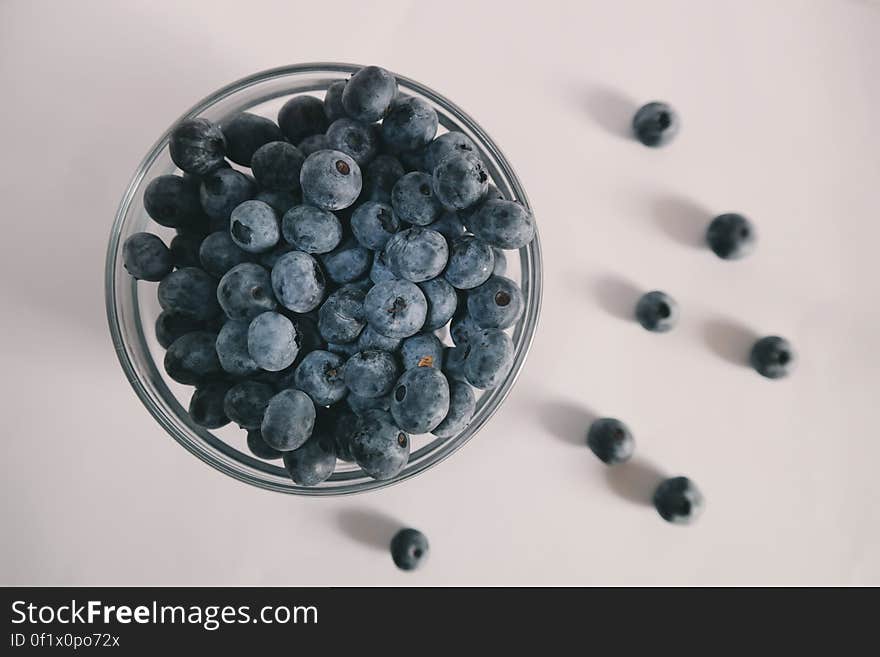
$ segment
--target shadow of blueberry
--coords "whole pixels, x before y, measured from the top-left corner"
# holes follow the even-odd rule
[[[586,437],[589,427],[598,416],[591,410],[581,405],[563,401],[546,401],[539,408],[539,415],[542,425],[555,437],[564,442],[586,448]]]
[[[587,113],[597,125],[607,132],[615,136],[626,139],[633,139],[632,120],[639,106],[637,102],[614,88],[600,84],[593,84],[581,91],[579,99]]]
[[[652,464],[639,457],[634,457],[631,461],[603,468],[604,474],[611,490],[624,499],[636,504],[649,506],[653,504],[652,498],[657,487],[667,476]]]
[[[739,322],[726,318],[716,318],[706,322],[702,328],[702,337],[708,348],[719,357],[733,364],[749,368],[749,355],[752,347],[759,337],[755,332]]]
[[[598,303],[606,312],[622,320],[635,321],[635,306],[643,291],[626,279],[613,275],[606,275],[601,277],[594,282],[594,290]]]
[[[710,211],[687,198],[675,196],[664,196],[654,200],[652,206],[653,216],[658,227],[663,233],[674,241],[684,246],[698,249],[706,248],[706,230],[713,217]]]
[[[353,509],[344,509],[338,514],[337,521],[343,533],[353,540],[375,549],[385,551],[389,550],[392,537],[404,526],[392,517],[378,511],[362,508]]]

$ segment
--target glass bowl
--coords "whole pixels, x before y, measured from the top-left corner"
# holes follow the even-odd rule
[[[485,425],[509,393],[523,365],[537,326],[542,292],[542,264],[538,237],[515,256],[508,250],[508,276],[520,284],[526,301],[523,316],[511,332],[515,350],[514,364],[502,385],[479,396],[472,423],[454,437],[414,436],[408,466],[392,480],[373,481],[355,465],[340,461],[332,478],[313,488],[295,485],[278,461],[270,462],[251,456],[245,444],[245,432],[232,426],[212,432],[193,423],[185,411],[192,389],[172,381],[161,366],[164,351],[155,339],[154,324],[159,312],[156,284],[134,281],[122,267],[122,246],[127,237],[142,230],[157,233],[168,243],[175,233],[153,222],[144,210],[142,199],[144,187],[156,176],[178,171],[167,150],[170,128],[155,143],[137,169],[121,201],[111,232],[106,259],[105,284],[106,307],[113,343],[124,372],[139,398],[159,423],[177,442],[203,461],[227,475],[259,487],[280,492],[315,496],[349,494],[381,488],[410,478],[439,463],[466,443]],[[180,118],[201,116],[220,124],[242,110],[276,118],[278,109],[292,94],[311,94],[320,97],[330,84],[353,74],[360,66],[337,63],[314,63],[278,68],[258,73],[222,88],[195,105]],[[441,129],[466,133],[479,148],[493,181],[505,197],[530,206],[525,192],[511,165],[482,127],[453,103],[425,85],[398,75],[400,92],[423,98],[437,110]]]

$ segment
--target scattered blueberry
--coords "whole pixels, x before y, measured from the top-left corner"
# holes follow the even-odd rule
[[[173,342],[166,352],[164,358],[164,368],[169,377],[179,383],[191,385],[215,379],[223,372],[215,348],[216,334],[205,331],[196,331],[184,335]]]
[[[674,524],[688,524],[695,520],[700,514],[704,505],[703,496],[690,479],[686,477],[675,477],[663,481],[656,490],[653,496],[653,503],[658,512],[663,519]]]
[[[279,111],[278,122],[280,129],[289,142],[296,143],[308,136],[325,132],[328,122],[324,110],[324,103],[319,99],[306,95],[298,95],[287,101]]]
[[[431,433],[442,438],[449,438],[457,434],[467,426],[474,414],[476,402],[472,387],[465,382],[458,380],[449,381],[450,397],[449,409],[444,419]]]
[[[366,123],[370,123],[380,120],[388,113],[389,109],[397,94],[397,82],[393,75],[384,69],[374,66],[368,66],[360,70],[349,79],[342,92],[342,104],[346,114],[352,118]]]
[[[424,295],[418,286],[408,281],[396,279],[377,284],[367,292],[363,305],[366,321],[378,332],[391,338],[405,338],[415,334],[423,327],[427,314],[427,303]]]
[[[463,133],[459,132],[448,132],[436,138],[427,146],[424,157],[424,170],[428,172],[433,172],[436,167],[448,156],[456,153],[461,154],[471,154],[479,157],[479,152],[472,140]]]
[[[216,337],[215,347],[220,364],[224,371],[231,375],[240,377],[254,374],[259,371],[259,367],[248,351],[248,335],[249,321],[237,320],[230,319],[224,323]]]
[[[511,368],[514,356],[514,348],[510,337],[502,331],[497,329],[486,329],[473,336],[468,344],[471,348],[464,365],[464,373],[468,382],[476,388],[489,389],[496,387],[504,380]]]
[[[251,260],[251,256],[235,244],[228,232],[224,231],[217,231],[209,235],[202,241],[199,251],[199,261],[206,272],[217,278],[221,278],[230,269],[235,266]]]
[[[133,234],[126,239],[123,245],[123,266],[130,275],[137,279],[155,282],[161,280],[172,271],[173,265],[172,254],[161,239],[156,235],[144,232]]]
[[[457,289],[467,290],[481,285],[487,281],[492,274],[494,266],[494,253],[491,246],[474,236],[462,236],[453,241],[450,246],[448,263],[443,277]]]
[[[228,418],[224,409],[224,399],[231,385],[227,382],[217,381],[204,383],[197,386],[191,398],[188,410],[191,419],[200,426],[211,429],[219,428],[229,423],[230,419]]]
[[[636,113],[633,119],[632,127],[635,135],[640,142],[646,146],[655,147],[667,144],[675,137],[679,130],[680,122],[676,113],[668,104],[660,102],[651,102],[641,107]]]
[[[481,160],[475,154],[466,152],[454,152],[442,160],[433,171],[433,187],[436,197],[447,209],[456,210],[467,208],[481,200],[487,190],[489,177]]]
[[[345,363],[344,374],[345,384],[351,392],[361,397],[370,398],[380,397],[389,393],[399,374],[399,368],[394,356],[388,352],[377,350],[361,351],[354,355]]]
[[[283,453],[271,447],[265,442],[259,429],[255,429],[247,431],[247,445],[252,454],[262,459],[271,460],[281,458]]]
[[[243,263],[232,268],[221,278],[216,288],[216,299],[228,317],[234,320],[250,320],[260,313],[276,309],[276,304],[269,272],[261,266],[255,263]]]
[[[750,254],[754,249],[756,241],[756,232],[750,221],[741,214],[733,213],[727,213],[718,216],[712,220],[707,230],[706,239],[713,252],[722,259],[738,259]]]
[[[370,251],[359,244],[352,236],[343,241],[333,250],[319,256],[327,275],[333,282],[341,284],[354,282],[365,277],[368,273],[372,264],[373,257]]]
[[[355,341],[366,324],[364,309],[365,292],[355,287],[345,286],[330,295],[320,308],[318,324],[321,335],[328,343],[347,343]]]
[[[522,315],[524,307],[524,300],[521,290],[512,280],[498,276],[491,276],[487,281],[469,292],[467,304],[468,312],[474,323],[481,328],[493,328],[504,329],[513,326]]]
[[[283,217],[282,224],[283,235],[286,240],[304,252],[314,254],[321,254],[330,252],[338,246],[342,237],[342,227],[337,217],[331,212],[307,205],[297,205],[286,212]]]
[[[635,310],[636,319],[646,330],[654,332],[666,332],[672,329],[677,323],[679,313],[677,304],[673,298],[661,291],[651,291],[639,298]]]
[[[223,403],[223,408],[227,417],[244,429],[258,429],[261,425],[265,410],[270,400],[275,394],[274,388],[267,384],[255,381],[243,381],[229,388]]]
[[[404,372],[395,385],[392,393],[391,412],[397,425],[405,431],[412,433],[427,433],[436,428],[447,415],[450,403],[450,391],[447,379],[439,369],[432,367],[418,367]]]
[[[429,549],[427,538],[417,530],[408,528],[400,530],[391,540],[391,550],[392,558],[396,566],[402,570],[411,571],[421,566],[425,561],[428,555]]]
[[[446,266],[448,258],[448,248],[445,238],[440,234],[430,229],[418,227],[413,227],[397,233],[391,237],[385,247],[386,261],[392,271],[401,278],[417,283],[432,279],[439,275]]]
[[[300,177],[302,168],[307,156],[298,148],[292,144],[281,141],[273,141],[262,146],[254,153],[251,166],[255,178],[264,189],[293,192],[300,189]]]
[[[279,313],[268,311],[257,316],[251,321],[248,331],[248,351],[258,366],[265,370],[272,371],[279,371],[291,365],[294,361],[298,352],[295,328],[290,320]]]
[[[217,283],[212,277],[200,269],[194,268],[184,268],[173,271],[163,278],[158,287],[158,297],[161,308],[167,311],[190,316],[196,319],[205,320],[210,319],[219,313],[220,308],[217,302]]]
[[[304,392],[293,389],[286,389],[278,393],[270,400],[265,412],[261,426],[261,434],[266,443],[271,447],[282,452],[291,451],[303,445],[312,433],[315,421],[316,413],[314,405],[311,400]]]
[[[333,122],[329,127],[326,134],[329,149],[339,151],[347,154],[362,168],[377,155],[379,146],[378,132],[372,124],[366,124],[347,118],[340,118]]]
[[[214,220],[227,221],[235,208],[255,195],[256,189],[254,182],[248,176],[234,169],[228,168],[218,170],[203,178],[200,189],[200,202],[205,213]]]
[[[444,348],[439,339],[432,333],[421,333],[403,340],[400,352],[401,359],[404,370],[420,367],[430,367],[441,368]]]
[[[313,153],[307,157],[302,167],[300,178],[304,198],[319,208],[332,211],[344,209],[352,205],[361,193],[362,179],[360,168],[351,157],[339,151],[331,150],[324,150]]]
[[[628,461],[634,452],[635,446],[634,438],[625,424],[615,418],[601,418],[593,422],[589,428],[587,435],[587,445],[602,462],[610,465]]]
[[[218,168],[224,161],[226,146],[224,135],[218,126],[203,118],[193,118],[184,120],[177,124],[171,133],[169,140],[169,147],[171,158],[178,167],[186,172],[198,175],[205,175]]]
[[[385,480],[393,478],[405,467],[409,459],[410,447],[409,436],[394,424],[394,420],[388,412],[380,410],[369,410],[359,417],[356,423],[354,432],[350,435],[350,448],[355,460],[365,473],[378,480]]]
[[[162,226],[183,229],[190,228],[199,222],[203,214],[198,189],[181,177],[169,174],[156,177],[145,188],[143,200],[145,209],[151,218]]]
[[[438,116],[433,107],[425,100],[411,96],[402,96],[393,102],[381,125],[382,141],[393,150],[397,152],[413,151],[424,147],[431,142],[436,134],[438,126]]]
[[[303,445],[294,450],[283,453],[283,460],[285,468],[295,483],[308,487],[315,486],[326,480],[332,475],[335,468],[337,455],[332,435],[318,431],[317,425],[313,434]]]
[[[327,351],[315,350],[307,354],[296,368],[293,381],[296,388],[306,393],[317,406],[329,406],[340,401],[345,397],[347,390],[343,376],[344,359],[338,355]]]
[[[761,375],[771,379],[785,378],[790,372],[795,362],[795,353],[787,340],[777,336],[768,336],[757,341],[751,349],[750,358],[750,364]]]
[[[273,121],[267,118],[243,111],[221,126],[226,142],[226,153],[233,162],[250,168],[253,155],[260,147],[270,142],[276,142],[283,139],[280,129]]]
[[[434,195],[431,176],[419,171],[409,173],[400,178],[392,189],[391,198],[392,205],[395,215],[402,220],[415,225],[426,226],[437,220],[444,211],[442,204]]]
[[[504,200],[490,200],[485,202],[472,218],[469,226],[476,235],[491,245],[503,249],[519,249],[531,242],[535,235],[535,225],[534,218],[530,210],[516,202]]]
[[[325,289],[325,281],[323,272],[315,259],[306,253],[299,251],[293,251],[280,257],[271,272],[271,279],[274,294],[279,303],[288,309],[301,314],[318,308],[324,297]]]
[[[373,201],[368,201],[358,206],[354,212],[351,219],[352,232],[359,243],[366,248],[376,251],[383,249],[387,242],[400,229],[400,224],[391,207],[385,204]]]

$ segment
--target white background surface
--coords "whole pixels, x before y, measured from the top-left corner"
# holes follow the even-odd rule
[[[4,0],[0,5],[0,198],[3,226],[0,271],[2,450],[0,584],[442,584],[880,584],[880,440],[874,419],[878,398],[880,318],[880,184],[880,4],[868,1],[590,2],[491,3],[455,2],[44,2]],[[156,137],[183,111],[212,90],[255,71],[289,63],[333,60],[378,64],[425,82],[457,102],[487,128],[515,166],[536,209],[545,258],[545,302],[534,349],[508,402],[478,437],[448,461],[410,482],[378,493],[342,499],[300,499],[249,488],[203,465],[165,435],[135,398],[116,360],[105,324],[102,278],[106,240],[117,203],[135,167]],[[671,527],[637,499],[653,481],[653,471],[691,476],[708,498],[704,516],[691,528]],[[621,417],[636,434],[638,462],[621,470],[606,470],[581,443],[590,412]],[[730,209],[751,216],[761,236],[753,258],[723,263],[698,244],[710,216]],[[800,354],[799,370],[787,381],[769,382],[734,361],[755,333],[788,336]],[[651,151],[624,136],[636,104],[657,98],[673,102],[685,124],[676,143]],[[654,336],[624,318],[639,289],[670,291],[682,305],[681,325],[671,334]],[[415,575],[397,572],[382,546],[396,522],[422,528],[432,543],[431,563]]]

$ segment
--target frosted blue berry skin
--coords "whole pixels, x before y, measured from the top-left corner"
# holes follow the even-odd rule
[[[318,256],[329,279],[338,284],[352,283],[367,276],[373,261],[372,253],[357,242],[352,236],[341,242],[334,250]]]
[[[203,117],[182,120],[174,127],[169,138],[169,147],[171,159],[183,171],[198,175],[205,175],[216,169],[223,164],[226,150],[225,138],[220,128]]]
[[[407,528],[399,531],[392,539],[390,547],[392,559],[398,568],[405,571],[415,570],[424,564],[428,556],[429,546],[427,538],[418,530]]]
[[[385,248],[386,261],[390,269],[399,277],[417,283],[429,280],[438,276],[446,266],[448,259],[448,246],[444,237],[438,232],[423,227],[413,227],[397,233],[390,238]]]
[[[200,246],[207,233],[201,232],[192,232],[186,231],[178,234],[173,238],[169,246],[172,259],[175,268],[180,269],[189,267],[193,267],[197,268],[201,267],[199,256]]]
[[[262,188],[270,190],[294,192],[300,189],[300,175],[306,156],[301,150],[292,144],[282,141],[273,141],[262,146],[253,154],[251,166],[255,178]]]
[[[245,429],[258,429],[261,425],[264,414],[269,401],[275,394],[275,389],[270,385],[256,381],[242,381],[229,388],[225,396],[223,406],[226,416],[233,422]]]
[[[281,234],[278,217],[272,207],[262,201],[250,200],[242,203],[233,210],[230,219],[230,235],[234,243],[241,249],[252,254],[260,254],[269,251],[279,242]]]
[[[457,289],[466,290],[479,286],[486,282],[492,274],[494,267],[494,253],[491,246],[474,236],[462,236],[453,241],[450,246],[448,263],[443,277]]]
[[[188,409],[188,413],[193,421],[200,426],[211,429],[216,429],[226,425],[230,421],[226,414],[224,407],[224,401],[227,393],[230,388],[230,383],[221,380],[199,384],[192,396]]]
[[[397,83],[395,77],[387,70],[374,66],[368,66],[358,71],[347,82],[342,92],[342,105],[347,116],[359,121],[370,123],[381,120],[388,112],[397,94]]]
[[[458,297],[454,289],[445,279],[440,277],[418,284],[426,299],[428,309],[423,329],[427,331],[434,331],[444,326],[451,320],[457,309]]]
[[[355,342],[366,324],[364,309],[365,292],[354,286],[344,286],[331,294],[322,305],[319,312],[318,326],[322,337],[329,343],[342,344]],[[327,350],[334,351],[330,344]],[[354,350],[358,346],[353,344]]]
[[[296,143],[309,136],[325,132],[328,122],[324,109],[324,103],[319,99],[306,95],[300,95],[292,98],[283,105],[278,116],[278,124],[283,134],[290,143]]]
[[[168,174],[157,177],[150,181],[145,189],[143,200],[145,209],[152,219],[163,226],[184,230],[194,228],[196,224],[200,223],[203,212],[199,198],[199,188],[180,176]]]
[[[342,95],[346,84],[346,80],[340,80],[329,85],[325,94],[324,103],[324,112],[327,119],[330,124],[338,119],[346,116],[344,108],[342,104]]]
[[[405,467],[409,459],[410,447],[409,436],[396,425],[393,418],[387,411],[377,410],[369,410],[358,418],[354,432],[350,435],[350,448],[355,460],[365,473],[377,480],[385,480],[393,478]]]
[[[281,391],[272,398],[267,406],[261,425],[261,434],[266,443],[271,447],[282,452],[291,451],[303,445],[311,435],[314,427],[316,413],[314,405],[309,397],[304,392],[293,389],[286,389]]]
[[[753,225],[745,216],[735,213],[727,213],[715,217],[707,229],[706,240],[713,252],[720,258],[727,260],[733,260],[742,258],[750,254],[755,248],[757,234]]]
[[[199,193],[201,206],[208,217],[219,222],[214,228],[218,229],[223,228],[235,208],[244,202],[252,198],[256,193],[256,185],[250,177],[236,170],[229,168],[222,168],[212,173],[202,179]]]
[[[451,211],[444,211],[439,218],[425,227],[438,232],[450,243],[456,239],[467,234],[467,229],[461,219],[459,212]]]
[[[631,432],[623,422],[614,418],[600,418],[590,425],[587,435],[587,445],[602,462],[611,465],[628,461],[631,457],[635,448],[635,442]]]
[[[199,250],[199,258],[201,265],[206,272],[219,279],[230,269],[236,265],[251,261],[252,256],[237,246],[227,231],[217,231],[209,235],[201,242]]]
[[[345,383],[349,390],[356,395],[367,398],[376,398],[388,394],[395,382],[400,372],[395,356],[385,351],[373,350],[358,352],[346,361],[344,371],[344,377]]]
[[[486,192],[478,202],[468,208],[457,211],[458,218],[466,225],[469,225],[469,223],[475,215],[487,201],[494,200],[505,200],[504,196],[494,184],[490,183],[487,188]]]
[[[646,146],[657,147],[665,145],[672,141],[680,129],[680,121],[678,115],[667,103],[659,102],[651,102],[641,107],[636,113],[632,122],[633,131],[637,139]]]
[[[448,156],[455,153],[464,154],[470,154],[479,156],[478,149],[471,139],[463,133],[453,131],[441,135],[435,139],[427,146],[424,156],[424,170],[428,172],[433,172],[436,167]]]
[[[362,397],[356,394],[349,392],[346,398],[346,402],[349,408],[358,416],[360,416],[371,410],[375,410],[390,411],[391,401],[391,395],[387,394],[379,397]]]
[[[270,119],[247,112],[242,112],[223,124],[221,128],[226,142],[226,153],[230,160],[244,166],[251,166],[251,160],[256,150],[267,143],[283,139],[280,129],[275,122]]]
[[[389,205],[373,201],[368,201],[357,207],[351,218],[351,228],[356,239],[363,247],[376,251],[382,250],[389,240],[400,228],[400,222]]]
[[[434,195],[431,176],[422,172],[411,172],[400,178],[393,187],[391,195],[391,201],[394,214],[400,219],[414,225],[426,226],[437,220],[444,211],[442,204]]]
[[[296,205],[290,209],[283,215],[282,224],[282,232],[285,240],[304,252],[312,254],[322,254],[330,252],[338,246],[342,238],[342,227],[337,217],[331,212],[307,205]]]
[[[379,134],[373,125],[359,122],[349,118],[340,118],[333,122],[329,127],[326,133],[328,148],[348,154],[362,168],[378,154],[379,144]]]
[[[770,336],[759,339],[754,345],[750,353],[750,363],[754,370],[766,378],[777,379],[787,377],[793,368],[796,358],[795,353],[791,345],[786,339],[776,336]]]
[[[297,147],[306,158],[313,153],[322,150],[326,150],[330,149],[330,145],[326,135],[324,134],[316,134],[305,138],[298,143]]]
[[[155,324],[155,333],[158,342],[165,350],[178,338],[187,333],[204,329],[206,322],[189,316],[166,311],[162,311],[157,318]]]
[[[394,353],[399,350],[402,342],[401,338],[394,338],[383,335],[374,329],[368,324],[363,330],[358,338],[358,345],[359,351],[378,350]]]
[[[370,280],[375,284],[396,278],[394,272],[388,267],[384,250],[375,252],[369,274]]]
[[[480,201],[487,191],[489,177],[481,160],[477,156],[470,153],[453,153],[441,161],[433,170],[432,181],[435,195],[445,208],[452,210],[459,210],[467,208]]]
[[[275,299],[269,272],[263,267],[255,263],[243,263],[232,268],[222,277],[216,287],[216,299],[229,319],[238,320],[250,320],[257,315],[268,310],[274,310],[277,304]]]
[[[337,455],[332,435],[321,431],[318,425],[316,425],[312,436],[301,446],[295,450],[284,452],[282,457],[285,468],[293,481],[302,486],[310,487],[315,486],[326,480],[333,474],[336,464]]]
[[[366,320],[375,331],[392,338],[405,338],[417,333],[423,327],[427,314],[427,303],[424,295],[417,285],[405,280],[396,279],[377,284],[366,293],[363,306]]]
[[[403,340],[400,351],[400,357],[404,370],[413,369],[419,367],[430,367],[441,368],[444,351],[444,347],[438,338],[432,333],[421,333]]]
[[[534,218],[530,210],[516,202],[504,200],[490,200],[485,202],[470,220],[468,226],[474,234],[489,244],[496,247],[509,250],[522,248],[533,240],[536,232]]]
[[[498,276],[491,276],[485,283],[469,291],[467,303],[468,314],[476,325],[485,329],[504,329],[512,326],[521,318],[524,308],[524,299],[520,288],[510,279]]]
[[[400,161],[394,156],[387,154],[380,154],[363,169],[363,181],[360,202],[369,201],[377,201],[387,205],[391,204],[391,193],[397,181],[406,173]]]
[[[240,377],[249,376],[255,374],[259,371],[259,367],[248,351],[248,335],[249,321],[237,320],[227,320],[221,328],[216,338],[215,345],[218,358],[224,371],[233,376]]]
[[[309,203],[324,210],[335,211],[344,209],[352,205],[361,193],[362,185],[362,176],[360,168],[351,157],[339,151],[331,150],[324,150],[313,153],[306,158],[300,173],[300,180],[304,199]]]
[[[166,372],[173,380],[182,384],[191,385],[218,379],[222,374],[222,369],[215,349],[216,334],[206,331],[197,331],[183,335],[173,342],[165,353],[163,365]]]
[[[465,343],[455,347],[448,347],[444,350],[443,365],[443,371],[451,385],[453,381],[463,382],[470,386],[465,375],[464,367],[467,357],[470,354],[471,348],[470,344]]]
[[[401,152],[418,150],[430,143],[436,134],[438,126],[438,118],[436,112],[428,102],[420,98],[411,96],[397,98],[392,104],[382,123],[381,132],[383,141],[392,151]]]
[[[497,387],[502,382],[509,372],[513,362],[514,350],[510,337],[502,331],[497,329],[486,329],[473,336],[467,345],[470,349],[464,363],[464,374],[468,382],[477,389],[489,389]]]
[[[247,432],[247,445],[252,454],[257,457],[266,460],[274,460],[282,457],[282,452],[271,447],[265,442],[259,429],[254,429]]]
[[[438,426],[448,413],[450,401],[450,392],[447,379],[439,369],[432,367],[418,367],[404,372],[395,385],[392,392],[391,413],[397,425],[406,432],[417,434],[430,432]]]
[[[678,321],[679,315],[678,305],[672,297],[662,291],[652,291],[645,294],[638,300],[635,310],[635,316],[640,325],[648,331],[657,332],[666,332],[674,328]]]
[[[207,320],[216,316],[219,312],[219,306],[217,302],[217,281],[201,269],[193,268],[184,268],[173,271],[163,278],[158,287],[158,297],[159,303],[163,310],[189,316],[201,320]]]
[[[337,354],[321,350],[315,350],[307,354],[296,368],[293,380],[293,387],[303,391],[310,397],[317,406],[329,406],[338,402],[345,398],[347,391],[343,375],[345,360]]]
[[[299,350],[297,342],[296,329],[290,320],[279,313],[269,311],[256,316],[251,322],[248,329],[248,352],[260,368],[272,372],[280,371],[293,364]]]
[[[696,520],[702,512],[704,505],[703,495],[692,481],[686,477],[675,477],[663,481],[656,489],[653,496],[653,503],[659,515],[666,521],[674,524],[687,525]]]
[[[449,438],[458,434],[468,425],[474,414],[476,401],[471,386],[465,382],[450,379],[449,383],[450,391],[450,401],[448,413],[443,420],[431,433],[442,438]]]
[[[170,251],[159,237],[151,233],[141,232],[132,235],[126,239],[123,245],[123,265],[127,272],[136,279],[155,282],[161,280],[173,270],[173,259]]]
[[[299,251],[293,251],[280,257],[271,271],[271,277],[273,292],[278,302],[286,308],[297,313],[306,313],[318,308],[324,297],[326,285],[323,272],[317,261],[309,254]]]

